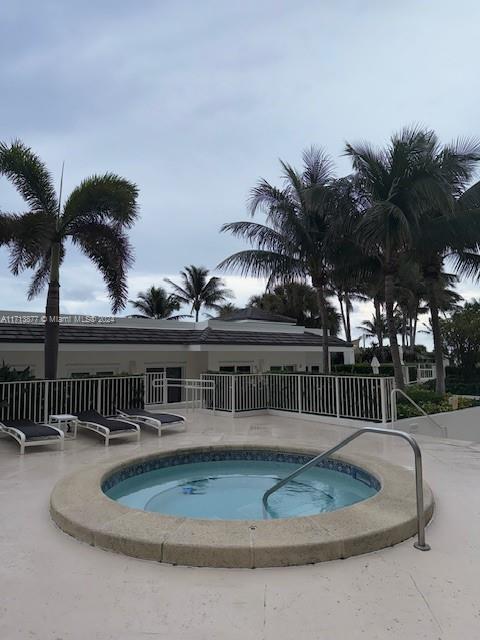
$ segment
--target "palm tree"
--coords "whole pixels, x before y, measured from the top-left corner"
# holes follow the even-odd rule
[[[438,144],[434,133],[416,128],[407,128],[392,137],[388,146],[382,150],[375,150],[369,144],[347,145],[345,153],[351,157],[359,186],[368,202],[358,227],[358,235],[367,253],[378,260],[384,277],[385,306],[391,354],[397,387],[404,389],[404,382],[398,344],[394,312],[394,299],[395,285],[401,260],[413,245],[421,217],[432,207],[432,203],[442,209],[448,206],[448,194],[444,191],[440,167],[434,158]]]
[[[383,349],[383,337],[387,332],[387,328],[386,319],[384,314],[377,315],[375,312],[372,316],[371,320],[364,320],[358,328],[362,330],[364,334],[370,337],[376,337],[379,342],[380,349]]]
[[[206,268],[191,265],[186,267],[180,273],[182,282],[181,287],[166,277],[165,281],[173,287],[172,296],[181,304],[186,304],[191,305],[191,312],[195,314],[195,321],[198,322],[200,312],[202,308],[218,310],[227,299],[232,297],[233,293],[225,287],[222,279],[215,276],[208,278],[209,272]]]
[[[139,292],[136,300],[129,300],[129,303],[136,309],[142,312],[141,317],[159,319],[177,320],[187,316],[171,315],[180,309],[180,302],[174,297],[168,294],[163,287],[152,286],[144,292]]]
[[[296,319],[298,325],[310,327],[321,327],[316,290],[307,284],[296,282],[290,282],[283,285],[279,285],[261,295],[251,296],[247,306],[261,309]],[[340,329],[339,314],[327,298],[328,330],[331,335],[337,335]]]
[[[125,306],[127,295],[126,273],[133,260],[133,252],[125,230],[133,225],[137,217],[137,186],[111,173],[87,178],[72,192],[62,205],[61,194],[56,194],[52,178],[45,165],[35,153],[20,141],[15,141],[10,145],[0,142],[0,172],[12,182],[29,207],[26,213],[10,217],[11,223],[10,247],[11,251],[11,270],[16,275],[24,269],[34,269],[35,273],[28,291],[29,299],[40,293],[48,282],[46,310],[44,367],[46,379],[56,379],[58,352],[60,299],[60,268],[65,256],[67,239],[77,246],[96,266],[103,276],[112,304],[112,312],[116,313]]]
[[[310,279],[316,291],[319,312],[323,329],[323,369],[326,374],[329,370],[328,320],[327,296],[332,273],[334,269],[334,252],[342,233],[346,233],[344,212],[351,213],[355,208],[350,182],[344,180],[334,181],[331,159],[321,150],[312,147],[303,153],[303,167],[301,173],[281,160],[283,187],[279,188],[262,179],[251,191],[249,209],[252,217],[260,210],[266,214],[266,225],[250,221],[233,222],[222,226],[222,232],[230,232],[235,236],[246,239],[254,248],[238,252],[223,260],[218,268],[239,269],[241,273],[269,277],[269,287],[294,281],[305,282]]]
[[[207,317],[221,319],[225,318],[236,312],[237,312],[241,309],[234,304],[230,302],[226,302],[226,303],[218,305],[216,315],[208,314],[207,313]]]
[[[432,149],[432,161],[437,164],[444,189],[449,198],[445,207],[441,202],[433,201],[431,206],[421,218],[414,238],[413,257],[418,263],[425,283],[426,297],[430,311],[436,368],[436,392],[445,394],[445,376],[443,360],[443,342],[440,319],[442,293],[450,283],[446,282],[447,274],[443,271],[446,258],[453,258],[455,270],[461,275],[478,277],[480,266],[479,244],[480,238],[480,182],[466,189],[473,176],[480,158],[480,143],[468,140],[460,140],[450,145]]]

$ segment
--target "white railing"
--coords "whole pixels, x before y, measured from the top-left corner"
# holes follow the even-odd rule
[[[152,382],[164,374],[157,373],[141,375],[94,378],[62,379],[53,381],[43,380],[8,382],[0,382],[0,419],[27,419],[39,422],[46,422],[51,414],[75,414],[85,410],[94,409],[105,415],[114,415],[117,408],[133,408],[152,403],[163,403],[165,395],[164,386],[156,387]]]
[[[258,410],[277,410],[344,418],[361,419],[388,422],[392,416],[390,395],[394,385],[393,378],[369,376],[347,376],[267,373],[259,374],[210,374],[202,374],[202,379],[214,381],[217,401],[217,409],[234,413]],[[209,409],[209,403],[205,401],[204,406]]]
[[[162,404],[167,401],[167,390],[165,372],[150,372],[144,374],[145,404]]]
[[[168,400],[168,389],[173,388],[181,390],[181,398],[180,403],[185,405],[189,408],[209,408],[215,411],[216,403],[216,386],[214,381],[203,379],[171,378],[165,378],[158,380],[153,380],[151,384],[155,387],[163,387],[164,391],[164,397]]]
[[[427,382],[427,381],[436,379],[436,368],[435,364],[430,364],[407,364],[403,365],[404,380],[407,385]]]
[[[327,416],[388,422],[392,417],[390,394],[394,386],[393,378],[369,376],[348,376],[264,373],[260,374],[203,374],[201,379],[190,380],[186,379],[174,380],[166,379],[163,373],[147,373],[143,375],[94,378],[0,382],[0,419],[29,419],[38,422],[48,421],[49,415],[64,413],[76,414],[81,411],[95,409],[104,415],[114,415],[117,409],[138,407],[151,404],[165,404],[168,400],[168,388],[179,385],[184,391],[184,399],[193,406],[230,412],[234,415],[249,411],[274,410]]]

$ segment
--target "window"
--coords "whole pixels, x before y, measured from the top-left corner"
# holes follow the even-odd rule
[[[331,364],[332,366],[337,365],[341,365],[345,363],[344,360],[344,352],[330,352],[330,358]]]
[[[251,373],[251,369],[250,365],[241,365],[236,367],[236,372],[239,373]]]
[[[240,374],[244,373],[251,373],[251,365],[221,365],[223,366],[219,366],[219,372],[224,373],[236,373]]]
[[[270,368],[270,372],[277,373],[293,373],[297,370],[295,365],[282,365],[280,366],[271,366]]]

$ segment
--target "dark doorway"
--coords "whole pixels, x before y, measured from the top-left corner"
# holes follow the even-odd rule
[[[168,386],[167,397],[167,403],[181,402],[182,398],[182,387]],[[173,379],[180,380],[182,377],[182,367],[166,367],[165,374],[167,379]]]
[[[147,367],[146,370],[147,373],[165,373],[165,377],[168,379],[182,380],[182,367]],[[167,403],[182,402],[182,388],[173,386],[167,386]]]

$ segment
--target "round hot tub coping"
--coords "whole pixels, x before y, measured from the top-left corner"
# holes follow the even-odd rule
[[[374,496],[350,506],[326,513],[305,517],[271,520],[202,520],[145,512],[126,507],[108,498],[102,490],[102,484],[110,476],[124,468],[157,458],[204,451],[255,450],[310,455],[318,455],[318,448],[288,444],[276,445],[254,443],[246,444],[223,444],[176,447],[139,456],[130,456],[115,462],[90,465],[65,477],[55,485],[50,498],[50,513],[57,526],[68,534],[88,544],[134,557],[173,564],[196,566],[247,568],[298,565],[349,557],[394,545],[415,535],[417,526],[414,473],[404,468],[370,456],[336,455],[331,458],[359,467],[379,480],[381,488]],[[424,482],[425,519],[427,523],[433,514],[434,500],[429,486]]]

